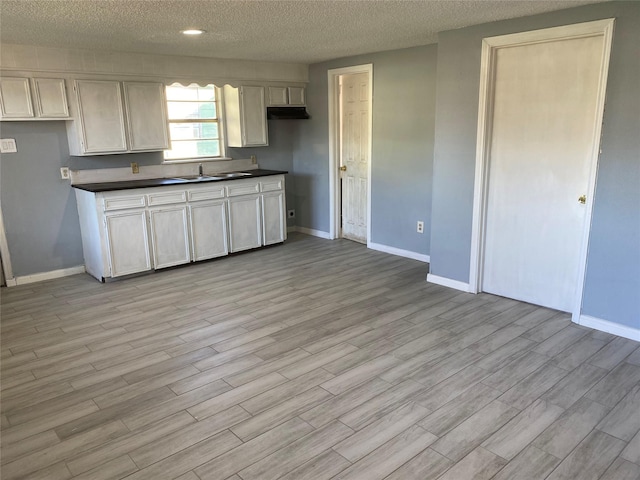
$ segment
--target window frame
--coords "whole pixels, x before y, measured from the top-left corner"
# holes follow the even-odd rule
[[[218,137],[220,152],[220,156],[193,156],[177,158],[166,158],[164,153],[172,149],[168,149],[163,152],[163,164],[195,163],[230,160],[226,153],[227,148],[226,141],[226,126],[224,120],[224,110],[223,89],[212,83],[209,83],[204,86],[214,86],[215,92],[215,99],[213,103],[215,103],[216,119],[187,119],[171,120],[167,115],[167,127],[170,146],[172,143],[170,125],[184,123],[216,123],[218,126]],[[169,102],[174,100],[168,100],[166,93],[166,88],[171,86],[178,87],[203,86],[203,85],[193,82],[187,85],[177,82],[169,84],[165,84],[165,102],[168,108]]]

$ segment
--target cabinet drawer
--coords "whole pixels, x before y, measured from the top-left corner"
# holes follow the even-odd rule
[[[283,189],[283,181],[280,177],[272,180],[264,180],[260,182],[261,193],[262,192],[274,191]]]
[[[128,196],[122,196],[110,197],[104,198],[104,210],[107,211],[127,209],[134,208],[144,207],[146,205],[145,196],[143,195],[132,195]]]
[[[232,183],[226,186],[227,192],[228,197],[238,196],[259,193],[259,181],[246,182],[238,181],[233,181]]]
[[[216,199],[224,198],[225,194],[225,186],[221,185],[214,188],[210,188],[189,190],[187,193],[189,202]]]
[[[186,191],[177,191],[175,192],[161,192],[148,194],[148,206],[182,203],[186,202]]]

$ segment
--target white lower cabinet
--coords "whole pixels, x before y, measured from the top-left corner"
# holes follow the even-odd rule
[[[229,220],[230,242],[230,252],[236,252],[256,248],[262,246],[261,211],[261,195],[246,195],[229,198]]]
[[[286,238],[286,211],[283,174],[265,177],[185,186],[178,185],[96,193],[76,188],[76,194],[82,237],[85,266],[88,273],[100,280],[224,256],[231,252],[237,252],[283,242]]]
[[[283,191],[277,191],[262,194],[263,234],[263,244],[267,245],[284,242],[286,238],[285,200]]]
[[[111,278],[149,270],[152,268],[147,231],[146,210],[134,210],[109,213],[105,214],[105,227],[110,273]]]
[[[152,249],[153,249],[153,264],[155,269],[159,269],[187,263],[191,261],[189,238],[188,210],[186,205],[181,205],[177,206],[168,206],[149,209],[149,219]]]
[[[198,261],[223,256],[228,254],[227,209],[227,200],[219,200],[208,202],[200,202],[189,205],[191,228],[192,261]]]

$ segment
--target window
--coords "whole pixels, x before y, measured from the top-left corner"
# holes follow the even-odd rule
[[[166,87],[167,104],[171,145],[171,150],[165,151],[165,160],[170,161],[189,160],[195,158],[209,158],[224,157],[224,152],[219,115],[218,90],[213,84],[202,87],[194,84],[187,86],[173,84]]]

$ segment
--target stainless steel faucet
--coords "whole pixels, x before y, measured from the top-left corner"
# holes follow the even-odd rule
[[[199,177],[202,177],[204,175],[203,172],[203,166],[201,162],[198,166],[198,173]]]

